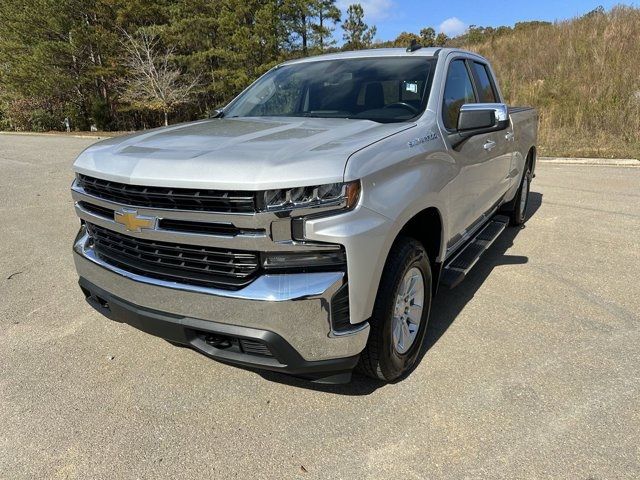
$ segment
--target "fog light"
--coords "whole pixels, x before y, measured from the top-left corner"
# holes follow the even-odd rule
[[[205,342],[215,348],[222,349],[226,349],[231,347],[231,342],[230,338],[225,336],[219,335],[207,335],[205,338]]]
[[[262,264],[264,268],[268,270],[275,269],[293,269],[308,268],[327,267],[334,266],[338,267],[343,266],[346,262],[346,257],[343,250],[335,250],[333,251],[311,252],[270,252],[262,254]]]

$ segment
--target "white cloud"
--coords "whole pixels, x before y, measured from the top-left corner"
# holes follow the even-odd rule
[[[363,7],[365,18],[367,22],[373,22],[389,18],[396,5],[393,0],[338,0],[337,3],[338,7],[342,10],[345,15],[350,4],[358,3]]]
[[[450,37],[454,37],[463,34],[467,30],[468,26],[462,21],[456,17],[452,17],[445,20],[440,24],[438,28],[438,32],[444,33]]]

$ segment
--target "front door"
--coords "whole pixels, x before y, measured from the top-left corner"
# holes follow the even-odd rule
[[[483,220],[483,216],[499,201],[502,189],[506,184],[510,163],[509,143],[505,138],[505,132],[493,132],[472,137],[454,149],[448,144],[448,152],[457,170],[457,174],[450,187],[450,206],[449,210],[451,239],[448,246],[452,246]],[[470,62],[462,58],[456,58],[450,62],[447,74],[442,105],[442,121],[446,132],[452,133],[456,131],[459,113],[462,105],[478,103],[480,94],[474,82]],[[445,141],[449,142],[445,134]]]

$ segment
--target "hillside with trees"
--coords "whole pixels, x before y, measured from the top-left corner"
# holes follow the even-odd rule
[[[64,130],[66,118],[72,130],[133,130],[204,117],[213,109],[226,103],[258,76],[284,60],[334,51],[378,47],[407,47],[413,39],[424,46],[455,46],[477,51],[492,61],[509,104],[536,106],[541,114],[540,144],[542,153],[558,155],[640,157],[640,67],[635,59],[640,58],[640,8],[617,7],[607,13],[601,7],[581,17],[559,23],[537,22],[518,23],[513,27],[484,27],[472,25],[464,35],[452,39],[426,26],[418,32],[404,32],[390,42],[376,39],[376,26],[365,24],[363,6],[353,3],[343,15],[333,0],[21,0],[0,3],[0,130]]]

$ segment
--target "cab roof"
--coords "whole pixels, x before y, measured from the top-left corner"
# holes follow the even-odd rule
[[[434,47],[422,48],[411,52],[404,48],[387,48],[371,49],[324,54],[315,56],[291,60],[283,63],[283,65],[321,61],[354,58],[368,58],[391,57],[435,57],[455,52],[470,55],[481,58],[478,54],[465,50],[452,48]]]

